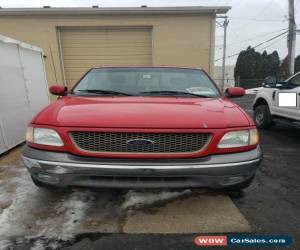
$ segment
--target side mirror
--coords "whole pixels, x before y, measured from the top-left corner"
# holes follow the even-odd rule
[[[49,88],[49,92],[54,95],[61,96],[63,96],[67,94],[67,87],[60,85],[53,85]]]
[[[230,87],[226,89],[225,92],[227,96],[227,97],[232,98],[241,97],[245,95],[245,89],[240,87]]]

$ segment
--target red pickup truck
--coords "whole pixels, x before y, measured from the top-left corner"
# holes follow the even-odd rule
[[[66,87],[55,85],[50,88],[50,93],[59,96],[57,100],[45,108],[34,117],[27,129],[26,138],[27,144],[22,156],[24,163],[31,175],[33,182],[39,187],[62,187],[75,186],[127,188],[176,188],[199,187],[222,188],[245,188],[251,183],[262,157],[257,129],[251,118],[237,105],[230,101],[228,97],[240,97],[246,93],[243,88],[228,88],[223,94],[209,76],[202,69],[170,67],[134,67],[102,67],[90,69],[69,92]]]

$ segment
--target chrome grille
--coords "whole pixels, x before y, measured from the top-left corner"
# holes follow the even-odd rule
[[[143,133],[121,132],[95,132],[77,131],[75,132],[69,132],[74,143],[80,150],[94,152],[103,152],[134,153],[184,153],[200,151],[208,141],[211,135],[207,133]],[[153,144],[141,145],[132,145],[127,143],[132,140],[149,140],[153,142]]]

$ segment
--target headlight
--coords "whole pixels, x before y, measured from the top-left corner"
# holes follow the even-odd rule
[[[44,145],[55,146],[62,146],[64,145],[59,135],[55,130],[51,129],[42,128],[28,127],[26,133],[26,140],[32,143],[40,144]]]
[[[248,130],[236,131],[228,132],[223,136],[218,145],[218,148],[233,148],[254,145],[258,144],[259,140],[258,132],[257,129],[252,129]]]

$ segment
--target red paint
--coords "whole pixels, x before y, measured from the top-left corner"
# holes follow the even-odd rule
[[[58,85],[53,85],[49,88],[49,92],[54,95],[57,95],[62,96],[66,94],[67,90],[68,89],[64,86]]]
[[[169,68],[186,69],[193,69],[198,70],[202,68],[193,67],[179,66],[172,65],[174,66],[168,65],[146,65],[148,64],[142,65],[137,65],[133,64],[129,65],[121,65],[123,64],[117,65],[111,65],[107,64],[109,65],[101,65],[93,67],[94,68],[130,68],[134,67],[143,68]]]
[[[245,95],[245,89],[240,87],[230,87],[226,89],[226,94],[227,92],[228,97],[241,97]]]
[[[141,158],[183,158],[200,157],[215,154],[246,151],[255,148],[257,145],[230,149],[217,149],[217,145],[225,133],[229,131],[248,129],[255,128],[254,122],[241,108],[224,96],[217,98],[199,98],[132,96],[125,97],[119,96],[103,96],[83,97],[68,95],[60,98],[42,110],[31,122],[31,126],[50,128],[55,129],[61,137],[64,143],[63,147],[44,146],[36,144],[28,143],[30,146],[51,151],[60,151],[69,152],[76,155],[100,157]],[[194,153],[174,154],[147,154],[97,153],[84,152],[77,149],[72,142],[68,134],[71,131],[100,131],[123,132],[145,132],[154,133],[158,132],[173,133],[192,133],[203,132],[212,134],[211,141],[202,151]],[[66,91],[64,87],[55,85],[50,88],[51,93],[63,95]]]
[[[198,236],[194,239],[194,243],[198,246],[227,246],[227,236]]]
[[[34,119],[32,123],[66,127],[80,127],[111,128],[161,128],[165,129],[170,128],[204,128],[204,123],[210,128],[221,128],[249,126],[249,122],[246,116],[242,114],[237,106],[227,99],[217,98],[187,98],[165,97],[139,97],[135,96],[127,97],[77,97],[67,96],[61,98],[49,106]]]

